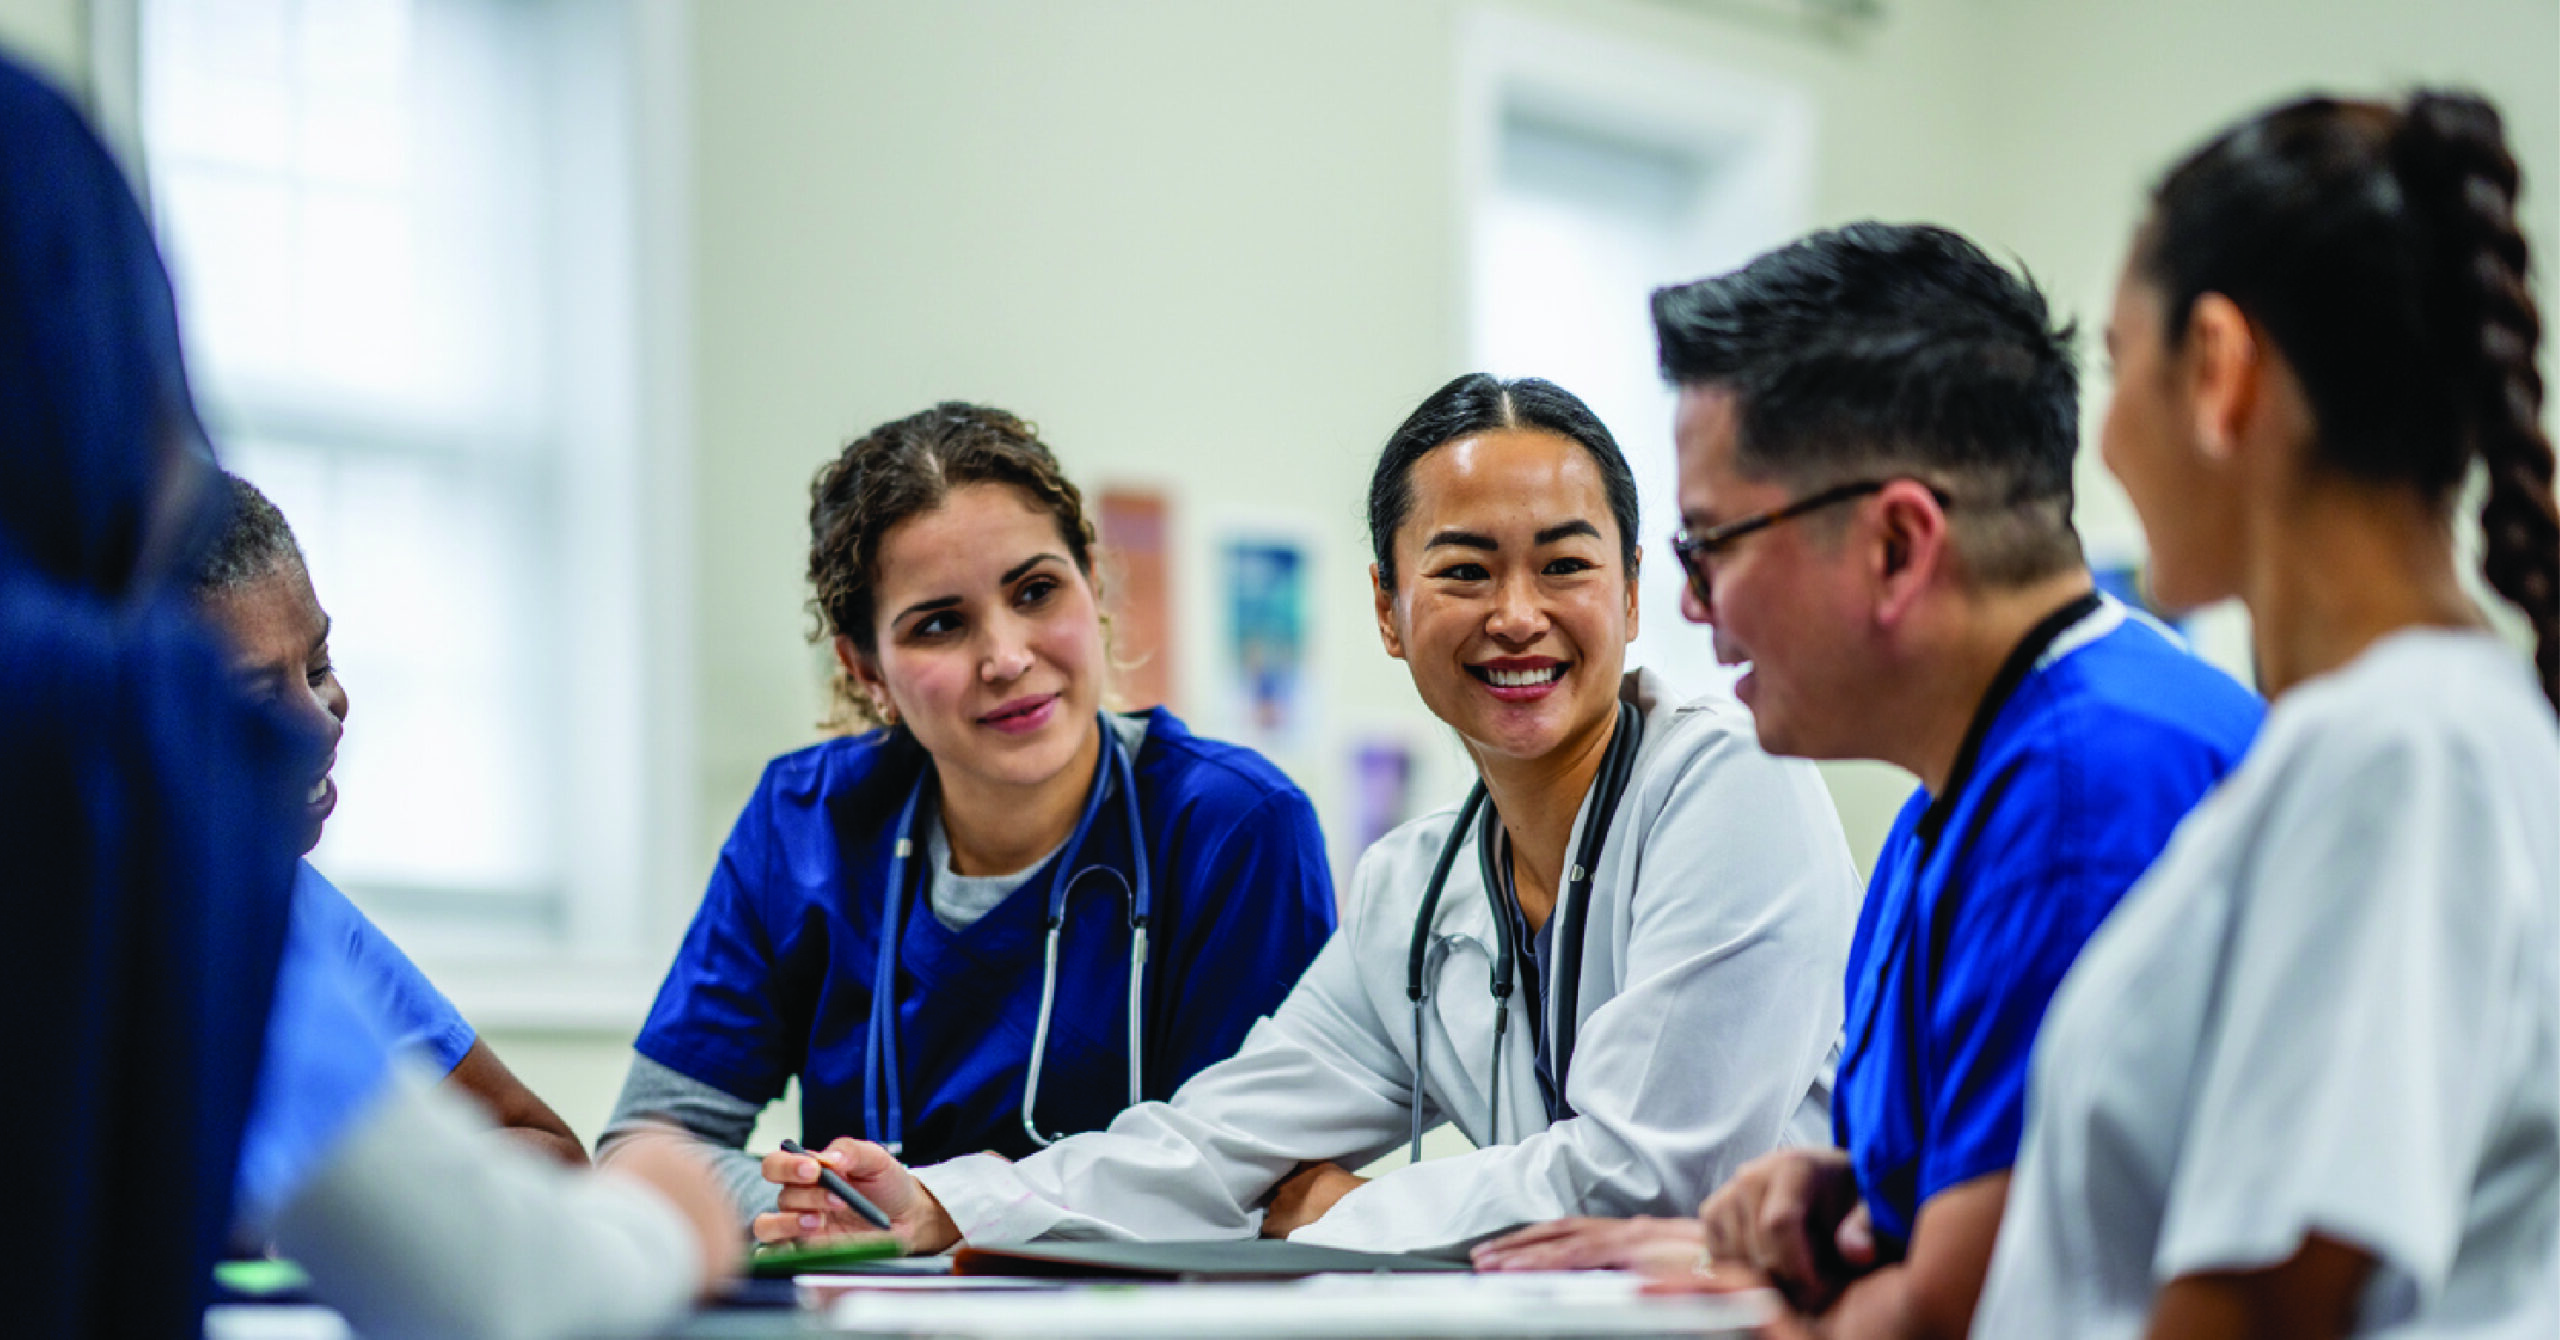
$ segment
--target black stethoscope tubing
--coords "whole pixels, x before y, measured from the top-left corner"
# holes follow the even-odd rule
[[[1489,991],[1495,1003],[1493,1056],[1489,1074],[1489,1125],[1484,1143],[1498,1143],[1501,1057],[1518,970],[1506,910],[1499,905],[1509,881],[1502,877],[1495,850],[1501,826],[1480,778],[1468,793],[1438,855],[1417,912],[1408,955],[1408,996],[1413,1011],[1414,1069],[1411,1085],[1411,1156],[1419,1161],[1426,1085],[1425,1021],[1430,983],[1452,945],[1472,937],[1435,937],[1431,932],[1448,877],[1471,826],[1476,827],[1480,869],[1495,930]],[[1561,1117],[1572,1115],[1564,1096],[1578,1022],[1579,981],[1590,892],[1617,809],[1631,780],[1642,734],[1642,715],[1622,700],[1617,723],[1592,791],[1594,799],[1557,905],[1556,961],[1552,964],[1543,1003]]]

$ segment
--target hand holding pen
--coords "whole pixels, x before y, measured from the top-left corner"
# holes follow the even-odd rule
[[[946,1249],[959,1239],[957,1228],[931,1193],[887,1151],[874,1143],[840,1137],[817,1153],[789,1141],[762,1161],[763,1176],[780,1186],[777,1212],[759,1215],[752,1226],[755,1238],[764,1243],[815,1241],[882,1228],[895,1233],[910,1252],[931,1253]]]

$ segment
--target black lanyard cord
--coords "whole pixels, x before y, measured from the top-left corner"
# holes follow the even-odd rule
[[[2103,598],[2094,590],[2085,592],[2050,612],[2031,628],[2012,649],[1985,692],[1968,727],[1941,793],[1932,799],[1918,823],[1917,833],[1924,843],[1936,841],[1971,776],[1993,722],[2048,649],[2062,634],[2103,607]]]

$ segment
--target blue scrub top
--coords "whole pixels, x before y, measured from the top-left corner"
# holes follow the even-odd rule
[[[1943,804],[1915,792],[1882,847],[1848,958],[1846,1038],[1835,1091],[1834,1122],[1889,1260],[1907,1243],[1921,1205],[1946,1188],[2013,1166],[2021,1136],[2030,1046],[2054,990],[2088,938],[2163,848],[2178,822],[2244,755],[2264,713],[2259,698],[2136,616],[2031,670],[1990,719],[1971,770],[1950,780]]]
[[[259,1075],[241,1146],[237,1186],[238,1218],[260,1224],[291,1198],[389,1084],[396,1038],[346,950],[341,925],[324,908],[316,914],[298,886],[278,970]]]
[[[865,1119],[866,1040],[889,860],[899,809],[929,761],[906,731],[876,731],[788,753],[770,764],[722,851],[703,902],[634,1046],[645,1057],[752,1104],[772,1102],[795,1074],[802,1085],[802,1140],[815,1147],[838,1136],[880,1138]],[[1154,887],[1143,1015],[1146,1098],[1165,1099],[1194,1072],[1233,1053],[1253,1021],[1275,1009],[1334,928],[1334,901],[1320,830],[1307,797],[1256,752],[1197,736],[1161,707],[1148,712],[1145,740],[1132,762]],[[1045,865],[983,919],[955,933],[904,889],[896,1007],[908,1161],[923,1164],[988,1149],[1016,1157],[1032,1152],[1018,1115],[1041,985],[1050,871]],[[1036,1116],[1044,1132],[1101,1128],[1127,1104],[1128,907],[1111,880],[1087,878],[1067,906],[1054,1014]],[[1133,869],[1121,804],[1106,797],[1077,862]]]
[[[309,921],[308,933],[348,963],[350,984],[400,1049],[411,1053],[440,1076],[450,1073],[475,1042],[476,1032],[446,997],[383,932],[305,860],[297,868],[293,912],[296,922]]]

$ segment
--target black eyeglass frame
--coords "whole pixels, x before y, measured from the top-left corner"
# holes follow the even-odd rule
[[[1690,589],[1701,605],[1711,607],[1712,581],[1707,568],[1708,559],[1719,550],[1748,535],[1834,505],[1882,491],[1891,484],[1908,480],[1922,484],[1942,509],[1952,505],[1953,499],[1945,490],[1911,476],[1893,476],[1848,482],[1826,488],[1771,510],[1714,526],[1694,535],[1684,526],[1669,539],[1672,551],[1683,570]]]

